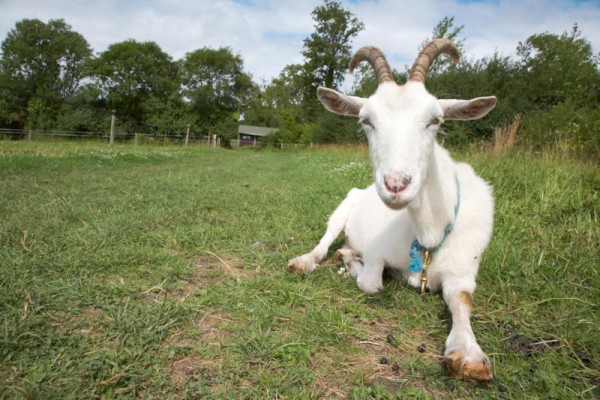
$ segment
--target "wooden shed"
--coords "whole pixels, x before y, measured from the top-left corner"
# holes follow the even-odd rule
[[[255,126],[243,125],[239,125],[238,130],[238,147],[251,146],[259,146],[261,143],[261,138],[277,132],[280,130],[276,128],[259,127]]]

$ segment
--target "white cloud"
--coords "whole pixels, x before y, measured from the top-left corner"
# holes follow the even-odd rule
[[[96,52],[102,52],[111,44],[131,38],[140,41],[154,41],[175,59],[183,57],[185,53],[207,46],[214,48],[228,46],[243,58],[247,70],[258,80],[275,76],[288,64],[303,62],[301,54],[303,41],[314,30],[310,12],[323,1],[273,0],[203,0],[197,1],[175,0],[124,1],[112,0],[0,0],[0,41],[23,18],[37,18],[43,21],[62,18],[78,32],[82,34]],[[421,42],[430,35],[435,24],[446,16],[454,16],[456,25],[464,25],[466,58],[479,58],[491,55],[496,51],[504,55],[514,55],[517,44],[533,34],[547,31],[558,34],[570,30],[575,22],[597,52],[600,48],[600,5],[597,1],[517,0],[460,1],[438,0],[394,0],[356,1],[342,0],[343,6],[351,11],[365,23],[366,28],[354,41],[354,47],[371,44],[381,47],[388,56],[393,67],[400,69],[411,63]]]

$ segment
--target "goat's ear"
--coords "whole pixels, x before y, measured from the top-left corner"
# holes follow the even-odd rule
[[[344,95],[334,90],[323,87],[319,87],[317,90],[317,97],[326,109],[334,113],[346,116],[358,116],[358,115],[363,103],[363,99],[353,96]]]
[[[496,104],[496,96],[490,96],[488,97],[480,97],[469,100],[439,100],[441,106],[444,112],[444,120],[469,120],[481,118],[494,108]]]

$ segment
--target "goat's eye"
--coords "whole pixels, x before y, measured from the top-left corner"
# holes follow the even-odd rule
[[[360,118],[358,122],[364,126],[368,126],[370,128],[374,128],[373,124],[371,122],[368,118],[364,117],[362,118]]]
[[[432,126],[438,125],[442,122],[440,118],[435,117],[428,123],[426,127],[428,128]]]

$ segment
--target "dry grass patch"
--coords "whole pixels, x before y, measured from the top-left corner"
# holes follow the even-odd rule
[[[166,280],[159,284],[152,287],[141,293],[145,301],[152,302],[161,302],[167,299],[172,299],[183,301],[209,286],[221,285],[225,279],[232,278],[239,282],[243,279],[260,273],[260,267],[253,269],[245,268],[245,263],[234,256],[227,254],[220,256],[206,251],[207,255],[199,256],[192,260],[193,272],[189,278],[183,280],[179,280],[176,284],[176,288],[172,290],[167,289]]]
[[[70,329],[76,327],[78,327],[71,332],[81,334],[85,336],[98,336],[101,329],[99,326],[93,326],[94,321],[96,323],[101,319],[103,312],[101,308],[88,307],[84,307],[79,310],[80,313],[69,317],[67,313],[63,312],[53,315],[50,325],[58,329]]]
[[[358,359],[352,354],[341,353],[333,349],[322,349],[313,355],[310,368],[318,373],[317,374],[312,390],[319,398],[328,399],[347,399],[349,394],[348,390],[361,367],[364,367],[364,361]]]
[[[355,344],[361,348],[361,364],[370,366],[368,379],[369,383],[377,383],[393,391],[408,383],[412,386],[419,386],[420,373],[414,371],[409,374],[406,369],[406,359],[423,358],[429,361],[439,362],[439,354],[436,343],[431,342],[426,333],[412,330],[408,332],[400,332],[398,321],[381,318],[376,321],[364,326],[367,332],[366,339],[356,340]]]
[[[398,330],[399,326],[397,320],[380,318],[371,323],[360,325],[365,334],[349,339],[352,345],[360,350],[356,352],[344,353],[324,350],[315,354],[310,368],[318,373],[313,389],[319,398],[336,399],[344,399],[349,398],[351,394],[349,390],[357,383],[361,382],[367,386],[376,385],[384,387],[391,392],[395,392],[404,388],[417,388],[436,395],[441,395],[439,388],[431,387],[424,378],[427,374],[413,367],[414,360],[421,360],[425,363],[439,363],[440,358],[437,343],[430,341],[426,332],[411,331],[405,333]],[[438,373],[443,373],[441,366]]]
[[[260,273],[260,267],[253,269],[244,268],[246,265],[244,261],[230,254],[225,254],[219,255],[206,251],[206,255],[199,256],[192,260],[194,267],[194,276],[188,281],[191,286],[196,286],[216,284],[220,284],[223,278],[232,278],[237,281]]]
[[[206,255],[199,256],[192,261],[197,270],[196,274],[202,277],[209,278],[216,274],[220,277],[224,276],[228,277],[232,277],[237,280],[240,279],[243,274],[243,270],[244,262],[234,256],[227,254],[223,254],[220,256],[211,252],[205,251]]]
[[[97,322],[102,317],[103,311],[99,308],[85,307],[81,309],[81,315],[71,317],[70,321],[73,323],[77,323],[85,325],[85,326],[79,329],[78,332],[84,335],[89,336],[96,334],[98,334],[98,328],[91,325],[93,322]]]
[[[231,323],[236,323],[235,319],[228,314],[217,310],[210,314],[205,314],[193,320],[193,329],[180,330],[166,340],[166,344],[176,347],[192,349],[197,349],[206,348],[206,346],[215,346],[219,347],[224,342],[228,342],[231,332],[227,326]],[[207,356],[196,355],[196,351],[192,350],[193,354],[188,354],[172,362],[171,369],[170,381],[175,384],[178,389],[184,388],[190,381],[194,381],[200,379],[209,382],[213,382],[220,373],[223,367],[223,360],[219,355],[209,360]],[[218,383],[211,383],[211,391],[218,389]]]
[[[208,314],[201,317],[194,321],[194,325],[200,330],[200,334],[202,341],[208,344],[219,342],[227,341],[231,333],[229,329],[226,328],[226,324],[235,323],[235,319],[226,313],[219,313],[218,315],[213,313],[214,314]]]
[[[383,343],[383,349],[392,356],[399,356],[414,355],[418,353],[428,358],[438,360],[440,354],[439,350],[443,347],[443,343],[439,343],[437,341],[432,341],[427,333],[422,331],[417,331],[413,330],[401,332],[402,326],[397,320],[381,318],[365,327],[371,336],[371,342],[364,343],[368,345],[374,342],[379,343]]]
[[[212,360],[208,360],[194,356],[190,356],[174,361],[171,366],[171,374],[169,380],[176,385],[178,389],[184,388],[185,384],[196,376],[201,375],[209,378],[218,375],[219,371],[222,367],[222,362],[221,358],[216,358]]]
[[[231,324],[239,324],[240,322],[224,311],[216,310],[209,314],[203,314],[192,321],[192,328],[180,329],[172,335],[166,340],[166,344],[181,347],[197,347],[202,343],[206,345],[219,345],[224,342],[228,342],[232,331],[227,327]]]
[[[81,335],[89,339],[91,343],[95,344],[97,348],[106,351],[117,350],[122,346],[117,338],[108,338],[106,334],[108,331],[106,326],[103,321],[104,311],[102,308],[88,307],[79,308],[79,313],[72,315],[65,312],[53,314],[50,325],[60,331],[66,332],[70,335]]]

